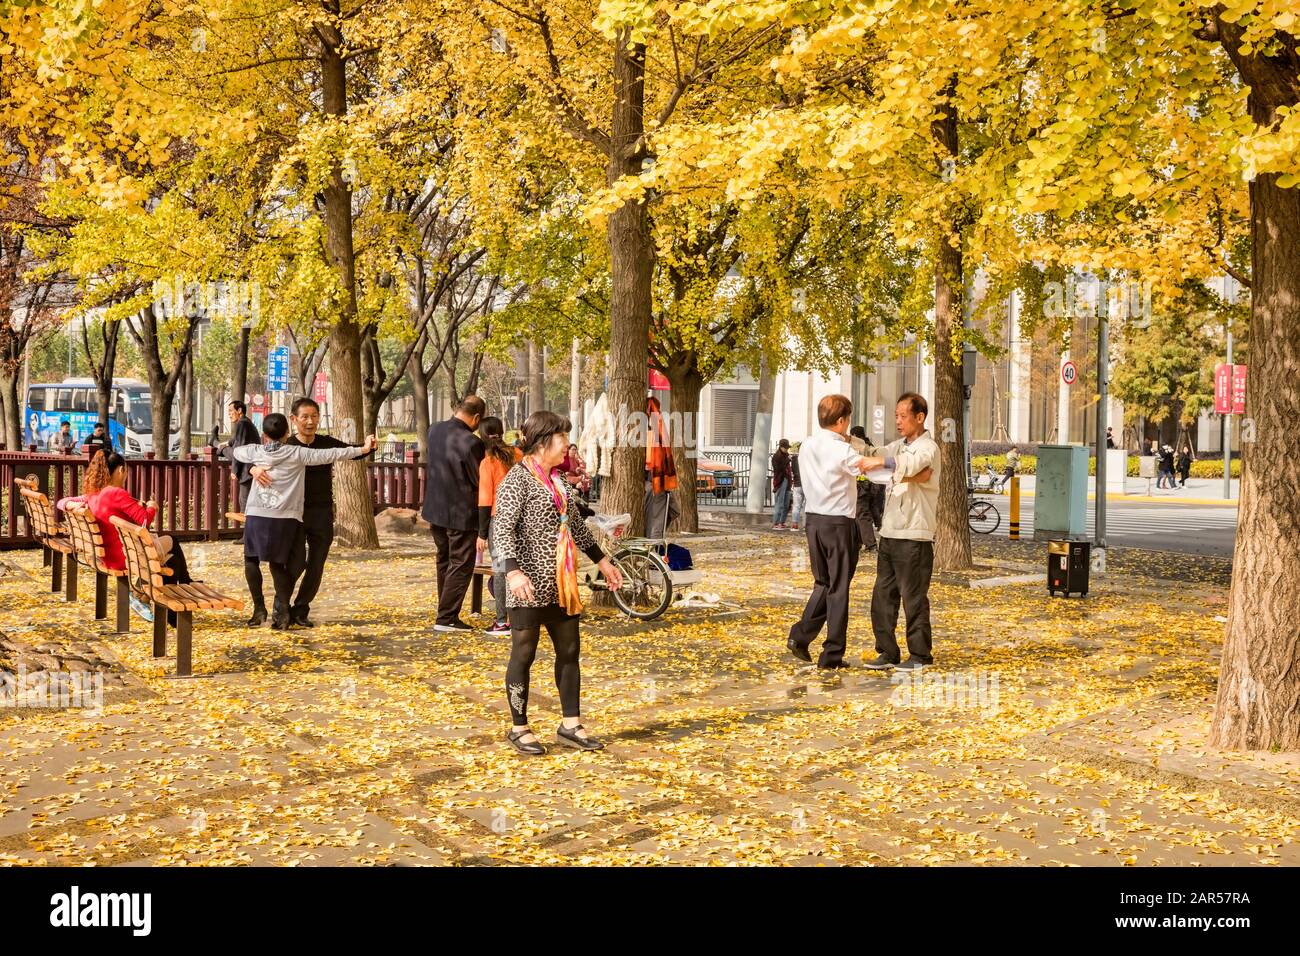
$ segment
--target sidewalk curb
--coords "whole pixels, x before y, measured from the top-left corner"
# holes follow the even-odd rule
[[[1183,504],[1228,506],[1237,507],[1239,502],[1237,498],[1205,498],[1177,497],[1146,495],[1133,495],[1114,493],[1107,493],[1106,497],[1107,503],[1179,503]],[[1035,491],[1021,491],[1020,498],[1035,498]],[[1009,500],[1009,492],[1001,495],[993,495],[994,500],[999,499]],[[1096,493],[1089,493],[1086,499],[1090,501],[1096,501]]]

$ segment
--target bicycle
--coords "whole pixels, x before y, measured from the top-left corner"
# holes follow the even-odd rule
[[[1001,516],[1000,512],[992,502],[971,495],[968,502],[968,525],[973,532],[981,534],[990,534],[997,530],[1000,524]]]
[[[591,591],[609,591],[615,603],[624,614],[638,620],[653,620],[659,617],[672,602],[672,577],[668,565],[654,549],[661,541],[645,538],[625,539],[621,536],[631,524],[631,515],[624,514],[616,516],[596,514],[587,519],[589,526],[622,574],[623,582],[619,589],[611,589],[603,579],[588,570],[584,582]]]

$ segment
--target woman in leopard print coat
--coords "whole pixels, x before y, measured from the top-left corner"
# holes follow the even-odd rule
[[[496,513],[492,523],[492,553],[502,561],[506,571],[512,645],[506,680],[512,727],[506,738],[521,754],[536,755],[547,752],[528,726],[527,710],[530,671],[544,625],[556,651],[555,673],[564,717],[556,733],[560,744],[586,750],[603,749],[603,744],[587,733],[580,719],[579,608],[573,596],[576,588],[576,550],[581,549],[597,565],[611,587],[621,586],[621,574],[596,543],[579,512],[570,489],[555,470],[566,455],[570,422],[555,413],[541,410],[528,417],[523,429],[524,458],[510,469],[497,488]],[[563,582],[557,564],[557,547],[562,535],[573,540]]]

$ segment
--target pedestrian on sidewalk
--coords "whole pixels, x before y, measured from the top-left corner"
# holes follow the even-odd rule
[[[306,469],[313,465],[324,465],[368,455],[378,446],[375,436],[371,435],[364,446],[318,447],[293,446],[286,443],[289,431],[289,420],[281,413],[271,413],[263,420],[263,432],[268,443],[226,448],[226,456],[250,466],[250,491],[247,502],[244,541],[245,569],[255,610],[248,626],[259,626],[266,618],[260,563],[266,561],[271,571],[275,594],[271,617],[273,630],[287,630],[296,623],[290,616],[294,586],[304,548],[303,513]],[[251,466],[261,466],[270,484],[251,480]]]
[[[818,405],[819,430],[800,444],[801,478],[806,498],[805,528],[814,586],[800,619],[792,625],[787,638],[787,648],[797,659],[811,663],[810,646],[825,626],[827,634],[817,664],[826,670],[845,667],[850,585],[856,569],[861,543],[855,518],[857,510],[856,476],[883,463],[881,459],[862,456],[847,442],[853,404],[847,396],[836,394],[823,397]]]
[[[1160,448],[1159,457],[1160,479],[1157,487],[1165,487],[1172,491],[1175,487],[1174,464],[1174,455],[1173,448],[1167,444]]]
[[[498,487],[510,469],[523,455],[517,449],[504,443],[502,419],[488,415],[480,422],[479,433],[484,445],[485,454],[480,465],[478,493],[478,534],[476,563],[481,564],[485,555],[491,552],[492,578],[492,594],[495,605],[495,622],[487,631],[493,635],[510,635],[507,607],[506,567],[499,555],[490,548],[492,518],[495,514]]]
[[[258,445],[261,441],[256,428],[248,417],[246,404],[241,400],[236,399],[228,402],[228,416],[231,426],[231,438],[217,450],[222,453],[231,448],[236,448],[246,445]],[[241,513],[245,512],[253,480],[250,466],[236,460],[231,467],[237,481],[237,510]]]
[[[102,452],[106,455],[114,451],[113,444],[106,425],[102,422],[96,422],[91,435],[82,441],[82,450],[92,461],[95,453]]]
[[[872,669],[915,670],[932,663],[932,634],[928,592],[932,574],[941,466],[939,447],[925,427],[929,409],[925,399],[917,393],[904,393],[896,403],[895,422],[901,437],[884,448],[884,465],[893,470],[882,527],[875,584],[870,607],[877,657],[865,665]],[[906,616],[907,660],[900,662],[901,652],[895,635],[900,599]]]
[[[1021,455],[1017,447],[1013,444],[1006,454],[1006,465],[1001,482],[1001,486],[1006,486],[1017,473],[1021,463]]]
[[[513,723],[506,739],[518,752],[532,756],[547,752],[530,727],[527,713],[531,668],[537,652],[542,627],[546,628],[555,652],[555,674],[563,717],[556,734],[560,744],[584,750],[603,750],[603,743],[589,734],[582,724],[580,702],[580,614],[582,607],[578,594],[577,551],[582,550],[596,565],[610,588],[622,587],[622,574],[601,549],[578,512],[572,491],[553,471],[563,459],[569,440],[570,421],[545,409],[531,414],[524,424],[524,457],[502,479],[496,490],[496,512],[491,523],[491,549],[505,566],[512,648],[506,674],[507,700]]]
[[[1182,449],[1178,457],[1177,464],[1177,471],[1180,477],[1179,486],[1185,488],[1189,477],[1193,458],[1190,446],[1185,444]]]
[[[790,462],[793,499],[791,517],[791,530],[799,531],[805,510],[806,498],[802,486],[799,465],[799,454],[801,443],[796,442],[791,445],[790,452]]]
[[[74,453],[77,441],[70,431],[71,425],[70,420],[62,420],[58,431],[52,434],[48,443],[48,451],[53,454],[68,456]]]
[[[427,438],[426,482],[422,516],[430,525],[437,552],[436,577],[438,609],[434,630],[444,632],[465,632],[473,629],[460,617],[466,592],[472,580],[478,536],[478,489],[480,466],[484,456],[484,443],[474,434],[487,408],[480,396],[469,394],[461,401],[452,418],[431,425]]]
[[[783,437],[778,443],[777,451],[771,456],[772,486],[774,507],[773,512],[774,530],[785,530],[789,528],[787,521],[790,511],[793,481],[789,451],[790,442]]]
[[[863,475],[858,475],[856,479],[856,502],[855,521],[858,527],[859,538],[863,548],[868,554],[877,548],[876,529],[871,516],[872,506],[872,490],[877,486]],[[864,427],[856,424],[850,429],[849,443],[859,455],[870,456],[875,454]]]

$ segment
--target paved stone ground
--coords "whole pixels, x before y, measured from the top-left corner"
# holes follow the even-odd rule
[[[692,546],[717,607],[673,610],[649,626],[591,607],[584,623],[583,714],[610,747],[599,755],[560,750],[530,761],[507,749],[503,684],[506,638],[433,634],[433,560],[425,538],[392,538],[378,555],[338,549],[332,556],[315,630],[247,631],[236,613],[201,614],[195,629],[195,678],[173,679],[171,658],[153,660],[145,624],[120,638],[92,619],[90,596],[71,606],[49,593],[37,553],[0,554],[0,629],[10,657],[42,646],[112,666],[103,710],[0,709],[0,862],[20,864],[342,864],[655,863],[1212,865],[1300,863],[1300,762],[1295,755],[1218,755],[1205,747],[1225,597],[1221,584],[1195,578],[1172,585],[1140,576],[1137,566],[1114,573],[1085,600],[1049,599],[1040,583],[973,589],[959,576],[932,589],[938,666],[914,686],[857,668],[826,677],[788,657],[783,639],[811,584],[800,536],[768,533],[704,534]],[[196,577],[241,594],[237,545],[191,547]],[[542,649],[533,673],[533,725],[548,739],[559,719],[548,650]],[[856,584],[849,653],[855,664],[869,648],[868,604],[874,566],[865,561]],[[994,577],[1034,563],[1032,551],[981,550],[979,560]]]

